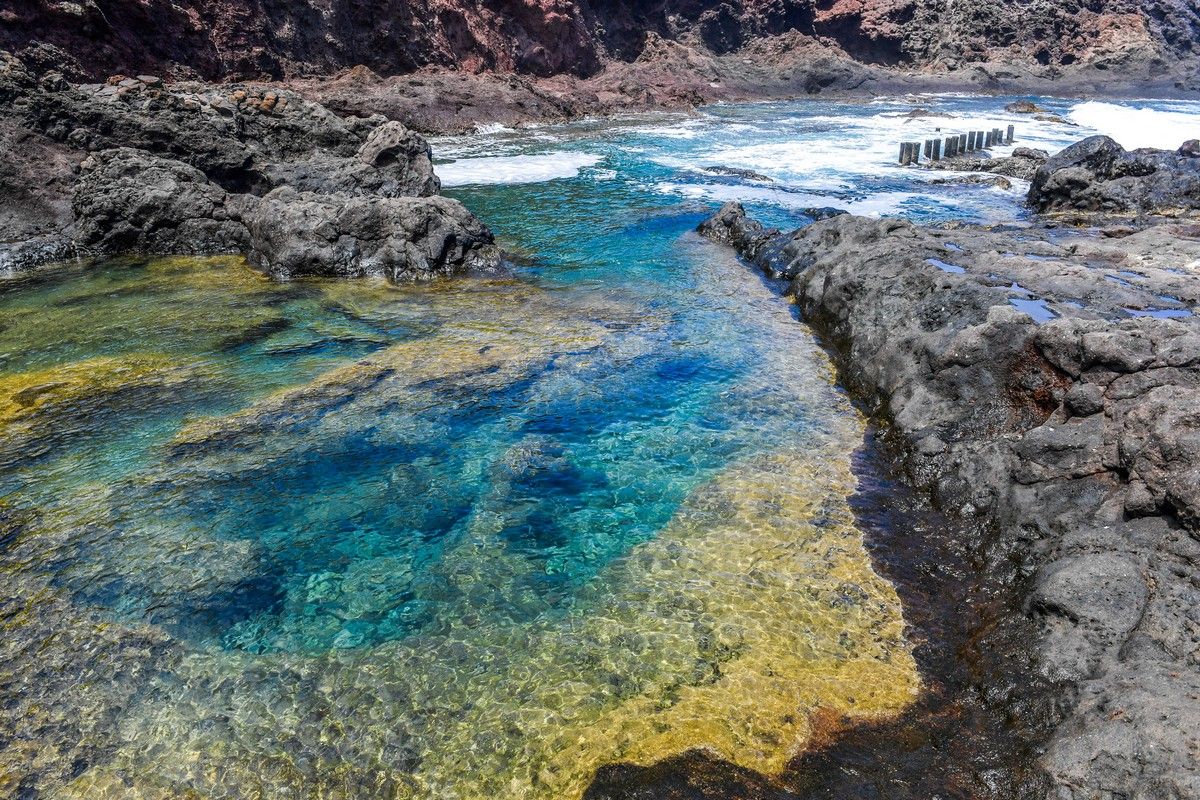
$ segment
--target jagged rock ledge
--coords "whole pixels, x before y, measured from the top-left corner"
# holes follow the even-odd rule
[[[994,547],[980,555],[1000,581],[1017,574],[1024,608],[1042,634],[1029,645],[1041,679],[1015,691],[979,687],[1011,711],[1014,726],[1038,727],[1021,715],[1035,703],[1024,693],[1049,691],[1056,712],[1028,794],[1070,800],[1099,797],[1194,797],[1200,793],[1200,629],[1195,625],[1200,589],[1200,326],[1193,312],[1200,300],[1200,226],[1174,222],[1108,238],[1083,231],[1041,229],[925,228],[900,220],[839,216],[787,234],[764,228],[731,203],[700,227],[706,237],[729,244],[766,274],[784,280],[803,316],[830,344],[845,383],[891,427],[914,483],[929,490],[937,506],[990,528]],[[1097,193],[1110,181],[1101,162],[1090,175],[1068,151],[1055,162]]]
[[[344,118],[291,92],[197,85],[165,86],[154,76],[120,79],[101,85],[73,85],[53,69],[39,68],[0,52],[0,138],[10,157],[0,169],[0,270],[15,271],[74,256],[105,256],[123,252],[201,254],[242,253],[265,272],[282,279],[306,276],[382,276],[397,282],[497,268],[500,259],[490,231],[460,203],[441,196],[428,142],[399,123],[379,116]]]

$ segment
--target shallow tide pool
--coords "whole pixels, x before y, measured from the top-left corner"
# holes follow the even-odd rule
[[[744,767],[775,774],[808,742],[816,720],[850,722],[897,714],[921,687],[897,592],[874,571],[847,499],[856,491],[849,459],[862,440],[864,422],[838,387],[826,355],[772,287],[691,231],[720,200],[745,198],[759,216],[779,226],[804,223],[803,208],[825,206],[927,219],[1020,220],[1019,195],[979,186],[942,186],[893,165],[895,143],[908,136],[907,101],[860,104],[777,104],[719,107],[707,113],[492,132],[434,143],[449,190],[492,226],[517,260],[512,276],[399,288],[369,281],[270,283],[237,258],[126,259],[55,267],[0,282],[0,669],[0,794],[33,797],[579,798],[598,766],[619,761],[647,764],[698,746]],[[937,97],[920,103],[1001,126],[1003,101]],[[1089,131],[1038,122],[1019,144],[1056,148]],[[752,170],[771,180],[711,175],[708,165]],[[1068,115],[1070,104],[1041,101]]]

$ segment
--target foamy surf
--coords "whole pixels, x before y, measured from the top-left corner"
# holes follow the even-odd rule
[[[1159,109],[1128,106],[1096,101],[1089,101],[1074,106],[1069,113],[1069,120],[1111,137],[1128,149],[1148,147],[1164,149],[1175,149],[1186,140],[1200,138],[1200,104],[1191,104],[1192,111]],[[1175,103],[1174,109],[1182,109],[1185,104]]]
[[[507,185],[533,183],[576,177],[582,170],[599,164],[603,156],[588,153],[557,152],[541,154],[460,159],[449,163],[436,165],[435,169],[445,187],[476,185]]]

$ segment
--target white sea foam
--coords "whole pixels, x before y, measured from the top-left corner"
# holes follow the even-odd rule
[[[602,156],[589,153],[571,152],[556,152],[541,154],[475,158],[465,158],[449,163],[436,165],[435,170],[444,186],[517,184],[536,183],[577,176],[583,169],[594,166],[602,160]]]
[[[844,200],[824,195],[759,186],[708,184],[690,184],[665,182],[653,185],[653,190],[666,194],[673,194],[689,198],[714,202],[741,201],[752,203],[764,203],[795,210],[813,207],[835,207],[858,215],[878,217],[902,212],[906,203],[922,197],[918,194],[906,192],[885,192],[854,200]]]
[[[514,133],[515,129],[500,123],[492,123],[488,124],[476,123],[474,132],[478,135],[492,135]]]
[[[1070,120],[1078,124],[1112,137],[1126,148],[1152,147],[1175,150],[1184,140],[1200,138],[1200,104],[1192,105],[1189,112],[1183,104],[1175,104],[1172,111],[1094,101],[1089,101],[1074,106],[1069,113]]]

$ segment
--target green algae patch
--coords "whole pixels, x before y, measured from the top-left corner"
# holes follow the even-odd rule
[[[94,432],[101,421],[111,417],[114,407],[135,398],[153,398],[186,386],[197,374],[193,366],[181,365],[166,357],[154,355],[135,355],[127,357],[100,357],[27,372],[0,374],[0,460],[24,459],[46,454],[64,440]]]
[[[127,391],[183,380],[184,376],[178,366],[160,356],[141,356],[128,358],[96,358],[48,369],[0,376],[0,426],[11,426],[67,407],[90,403]]]
[[[119,356],[148,352],[183,356],[219,352],[257,341],[283,329],[288,321],[278,302],[285,291],[248,267],[241,259],[172,257],[145,262],[115,263],[85,271],[66,280],[47,281],[22,292],[0,293],[0,369],[31,370],[100,355]]]

